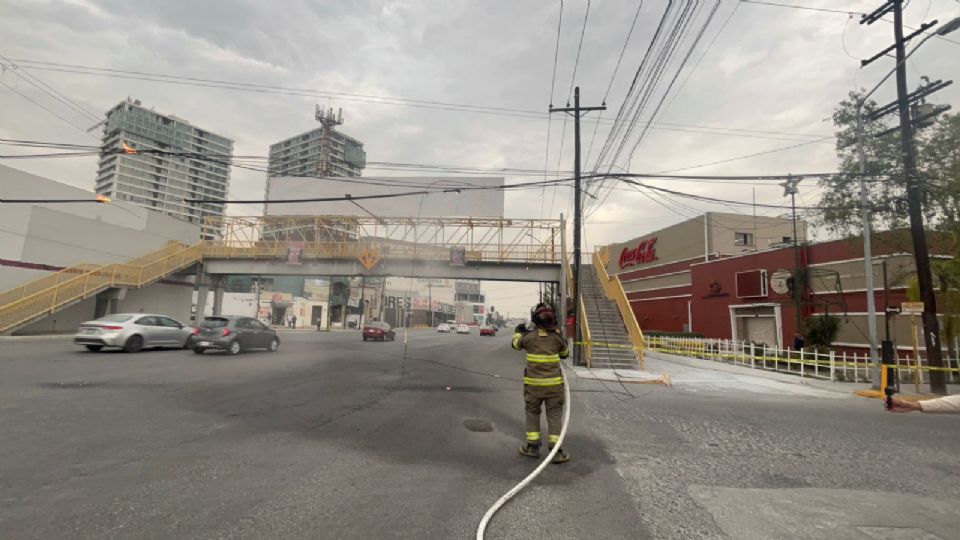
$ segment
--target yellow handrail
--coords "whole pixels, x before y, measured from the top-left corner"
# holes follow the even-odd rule
[[[0,297],[7,298],[20,297],[0,305],[0,332],[6,331],[37,318],[47,313],[53,313],[65,306],[88,297],[106,288],[118,286],[141,287],[199,260],[202,254],[202,245],[186,247],[181,244],[172,244],[135,260],[125,264],[116,263],[101,266],[83,265],[72,267],[4,293]],[[38,290],[41,284],[47,284],[46,288]]]
[[[582,339],[585,344],[584,348],[586,355],[588,367],[592,367],[592,336],[586,316],[582,301],[578,302],[580,321],[582,321]]]
[[[607,273],[603,258],[599,252],[595,252],[593,258],[594,265],[606,296],[616,302],[632,344],[637,352],[640,370],[644,368],[644,336],[621,283],[617,276],[610,277]]]

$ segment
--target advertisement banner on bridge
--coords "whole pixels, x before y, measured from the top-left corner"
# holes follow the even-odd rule
[[[304,243],[300,242],[290,242],[287,247],[287,264],[296,265],[302,265],[302,258],[304,247]]]

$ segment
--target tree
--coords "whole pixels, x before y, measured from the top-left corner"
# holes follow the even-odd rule
[[[940,297],[938,299],[938,305],[943,313],[941,332],[941,338],[946,344],[949,357],[956,357],[955,337],[960,336],[960,258],[954,258],[946,261],[940,260],[932,262],[933,275],[939,284]],[[908,286],[907,295],[911,301],[919,301],[920,297],[917,278],[913,277]]]
[[[918,167],[922,180],[924,220],[930,229],[960,231],[960,115],[943,114],[932,127],[917,131]],[[905,197],[906,191],[902,165],[899,130],[879,138],[875,135],[897,125],[897,115],[888,115],[869,123],[865,120],[877,107],[877,102],[867,101],[863,108],[864,151],[867,175],[867,179],[868,193],[873,213],[873,226],[878,230],[887,230],[909,226]],[[851,92],[847,99],[840,102],[832,116],[836,131],[840,175],[821,179],[819,183],[823,191],[819,205],[824,208],[819,217],[820,223],[836,234],[846,236],[862,233],[859,194],[859,166],[856,130],[856,104],[861,94]]]

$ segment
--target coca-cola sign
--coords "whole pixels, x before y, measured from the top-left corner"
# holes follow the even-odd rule
[[[657,260],[655,246],[657,242],[657,237],[653,237],[640,242],[634,249],[624,248],[620,255],[619,261],[619,265],[621,269],[641,264],[645,264]]]

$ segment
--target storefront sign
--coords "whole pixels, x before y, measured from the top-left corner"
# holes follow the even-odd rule
[[[385,300],[385,307],[388,308],[410,309],[412,304],[410,297],[390,296],[386,296],[384,300]]]
[[[715,280],[710,282],[708,286],[709,291],[707,295],[703,296],[704,299],[713,298],[725,297],[729,296],[730,293],[724,292],[722,284],[719,281]]]
[[[770,280],[770,289],[777,294],[787,294],[789,291],[789,285],[788,280],[792,275],[789,270],[779,269],[772,273]]]
[[[924,309],[924,302],[902,302],[901,307],[902,313],[909,314],[918,314],[923,313]]]
[[[298,265],[302,264],[302,257],[304,249],[304,243],[288,243],[287,258],[287,263],[293,265]]]
[[[638,246],[632,249],[628,248],[624,248],[619,257],[619,265],[621,269],[627,268],[636,265],[649,263],[657,260],[656,253],[656,249],[657,237],[652,237],[639,243]]]

